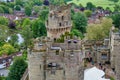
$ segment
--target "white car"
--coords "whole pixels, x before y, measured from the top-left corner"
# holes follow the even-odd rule
[[[4,64],[0,64],[0,69],[6,68],[6,63],[2,63]]]

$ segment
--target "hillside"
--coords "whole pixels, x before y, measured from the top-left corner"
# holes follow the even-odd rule
[[[68,3],[74,3],[78,5],[81,3],[83,6],[87,6],[86,5],[87,2],[91,2],[95,5],[98,6],[102,6],[103,8],[110,7],[111,10],[113,10],[114,4],[113,6],[114,2],[107,0],[73,0]],[[119,1],[118,3],[120,3],[120,0]]]

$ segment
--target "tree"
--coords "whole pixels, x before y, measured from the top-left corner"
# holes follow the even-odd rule
[[[120,10],[120,5],[119,4],[115,4],[114,8],[114,12],[119,12]]]
[[[13,9],[14,9],[15,3],[14,2],[10,2],[6,4],[7,6]]]
[[[77,12],[77,14],[76,12],[74,16],[73,14],[73,23],[76,29],[78,29],[80,32],[85,33],[86,32],[87,20],[87,19],[83,13]]]
[[[9,8],[9,14],[12,14],[13,12],[12,8]]]
[[[113,20],[113,24],[114,24],[116,28],[120,28],[120,14],[115,14],[111,16],[112,20]]]
[[[15,46],[18,42],[18,36],[16,34],[12,34],[10,38],[9,43],[13,46]]]
[[[8,75],[7,80],[20,80],[25,71],[27,67],[27,63],[25,62],[23,58],[19,57],[17,57],[14,61],[12,67],[11,65],[10,71]]]
[[[82,39],[83,38],[83,34],[78,30],[76,29],[72,29],[72,31],[73,35],[74,35],[81,38]]]
[[[88,10],[85,10],[84,12],[87,17],[90,17],[92,15],[92,11]]]
[[[41,19],[45,21],[48,17],[48,13],[49,13],[48,9],[46,9],[42,10],[39,14],[40,18]]]
[[[23,29],[24,27],[31,24],[31,22],[29,18],[25,18],[23,21],[22,25]]]
[[[36,14],[40,11],[40,6],[34,6],[33,9]]]
[[[100,40],[105,38],[109,36],[109,32],[111,27],[112,27],[112,20],[108,18],[104,18],[102,19],[100,24],[89,24],[87,28],[87,32],[86,37],[87,38],[91,40]]]
[[[20,5],[16,5],[14,8],[15,10],[20,11],[21,9]]]
[[[34,3],[34,5],[38,5],[39,6],[43,4],[43,0],[32,0]]]
[[[23,6],[23,0],[15,0],[15,4],[18,5]]]
[[[2,16],[0,16],[0,25],[6,25],[7,27],[8,23],[8,19]]]
[[[0,50],[0,55],[5,54],[9,55],[15,52],[15,50],[13,46],[7,43],[3,45]]]
[[[2,7],[0,7],[0,13],[4,13],[4,11]]]
[[[86,8],[90,10],[93,10],[95,7],[96,6],[91,3],[93,2],[89,2],[86,4]]]
[[[32,43],[32,40],[31,40],[33,37],[33,32],[31,30],[30,26],[28,25],[26,26],[25,26],[21,32],[21,34],[24,39],[25,48],[27,49]]]
[[[45,24],[43,20],[37,19],[38,20],[34,20],[32,23],[32,27],[33,35],[34,38],[44,36],[47,34],[46,31],[46,29]]]
[[[25,14],[28,16],[30,16],[32,12],[32,8],[31,7],[27,5],[26,7],[25,5]]]
[[[3,25],[0,25],[0,43],[3,42],[5,42],[6,38],[7,40],[8,34],[8,27]]]

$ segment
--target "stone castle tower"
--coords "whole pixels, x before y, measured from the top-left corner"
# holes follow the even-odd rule
[[[42,42],[38,40],[35,40],[34,48],[31,50],[27,50],[29,51],[28,58],[29,59],[28,63],[29,67],[28,65],[29,80],[83,80],[84,76],[84,64],[83,60],[84,58],[84,54],[82,53],[81,46],[81,41],[77,39],[68,39],[70,40],[65,40],[65,42],[63,43],[54,43],[47,40],[47,42]]]
[[[64,43],[58,43],[53,41],[53,38],[59,38],[62,33],[63,35],[66,31],[69,32],[71,28],[71,23],[70,10],[70,6],[69,5],[67,6],[56,7],[52,6],[50,8],[49,18],[46,24],[48,36],[47,38],[38,39],[34,40],[34,46],[33,48],[28,50],[28,66],[29,80],[83,80],[84,76],[84,63],[83,58],[84,60],[84,55],[81,49],[81,40],[80,40],[76,38],[71,39],[67,38],[65,39]]]
[[[46,22],[47,36],[54,39],[55,38],[59,38],[61,34],[64,34],[66,32],[70,32],[72,26],[71,21],[71,15],[70,10],[71,12],[70,6],[72,5],[59,6],[55,6],[51,5],[50,8],[49,15],[48,16],[48,20]]]
[[[120,34],[118,31],[117,33],[111,32],[111,66],[114,70],[115,68],[116,75],[116,79],[114,80],[120,80]]]

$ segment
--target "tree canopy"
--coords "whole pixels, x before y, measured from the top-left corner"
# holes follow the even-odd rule
[[[8,19],[2,16],[0,16],[0,24],[3,25],[8,25]]]
[[[27,67],[27,63],[25,62],[23,58],[19,57],[17,57],[14,61],[12,67],[11,65],[10,71],[8,75],[7,80],[20,80],[25,71]]]
[[[104,18],[102,19],[100,24],[89,24],[87,28],[86,38],[92,40],[99,40],[104,39],[104,38],[109,36],[109,32],[111,27],[112,27],[112,20],[109,18]]]
[[[120,28],[120,14],[115,14],[111,16],[112,20],[113,20],[113,24],[114,24],[116,28]]]
[[[86,32],[87,20],[86,16],[82,13],[78,12],[77,13],[76,12],[74,16],[73,14],[73,23],[76,29],[78,29],[80,32],[85,33]]]
[[[0,55],[5,54],[9,55],[15,52],[15,48],[11,45],[7,43],[5,44],[1,47],[0,48]]]

